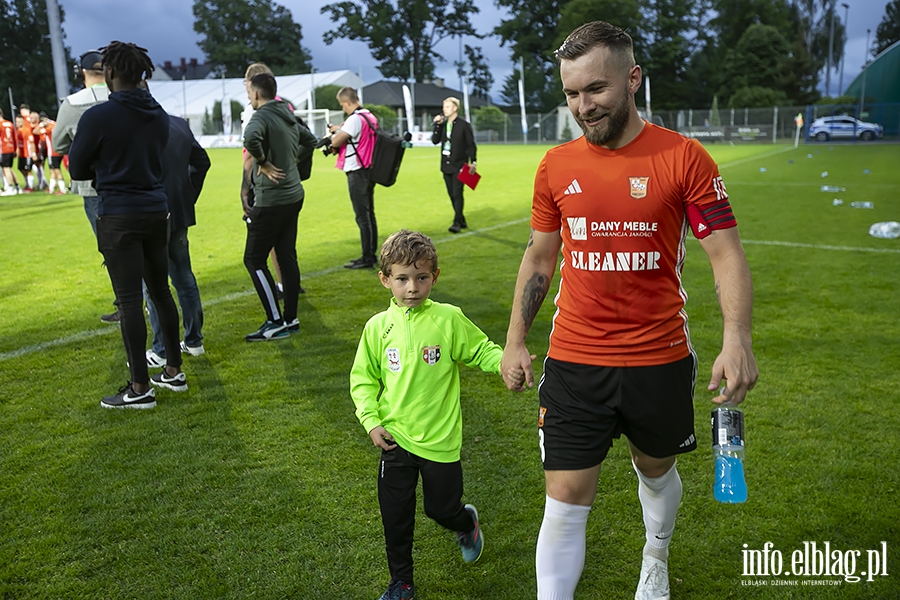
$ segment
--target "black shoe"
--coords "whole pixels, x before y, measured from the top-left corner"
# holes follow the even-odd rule
[[[456,223],[455,223],[449,227],[448,231],[455,234],[460,232],[462,228],[462,226]]]
[[[290,334],[283,321],[279,322],[266,321],[257,331],[245,336],[245,340],[249,342],[257,342],[288,338]]]
[[[375,262],[370,260],[362,259],[351,261],[344,265],[344,268],[351,269],[371,269],[375,267]]]
[[[181,371],[173,376],[168,375],[164,367],[162,372],[150,378],[150,383],[155,386],[162,387],[178,392],[187,391],[188,387],[186,381],[186,375]]]
[[[306,290],[301,286],[299,287],[298,288],[298,293],[301,294],[305,294],[306,292]]]
[[[121,320],[121,314],[117,311],[113,313],[101,315],[100,320],[105,323],[113,324],[114,323],[119,323]]]
[[[282,290],[276,286],[276,300],[281,301],[285,300],[284,299],[284,294]]]
[[[291,321],[285,321],[287,331],[291,333],[300,333],[300,324],[298,318],[296,318]]]
[[[151,386],[145,393],[138,393],[133,390],[131,381],[126,386],[120,389],[117,394],[103,398],[100,403],[103,408],[121,408],[150,409],[156,407],[155,392]]]

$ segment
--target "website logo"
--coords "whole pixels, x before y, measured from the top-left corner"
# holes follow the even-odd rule
[[[741,586],[838,586],[848,583],[872,582],[881,577],[887,577],[888,545],[886,541],[882,541],[879,548],[863,550],[856,549],[844,550],[832,547],[830,542],[803,541],[800,547],[782,552],[771,542],[764,542],[762,549],[751,549],[748,544],[743,544]]]

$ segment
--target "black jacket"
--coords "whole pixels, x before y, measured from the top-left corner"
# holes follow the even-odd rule
[[[162,157],[169,135],[169,116],[145,89],[114,92],[109,96],[109,101],[90,108],[80,118],[77,131],[69,150],[69,169],[72,179],[93,181],[99,197],[98,211],[99,215],[168,211],[166,196],[162,182]]]
[[[162,167],[162,181],[168,201],[168,208],[170,215],[170,229],[175,231],[192,226],[196,223],[194,206],[202,188],[210,163],[208,155],[194,137],[187,122],[180,117],[170,116],[169,127],[169,141],[165,148]]]
[[[476,162],[476,147],[473,130],[469,123],[457,116],[453,123],[450,139],[451,147],[449,156],[441,155],[441,172],[448,174],[457,174],[466,162]],[[432,139],[433,144],[442,144],[446,139],[447,120],[434,124]]]

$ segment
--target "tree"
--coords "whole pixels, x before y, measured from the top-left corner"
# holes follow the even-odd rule
[[[294,22],[290,10],[270,0],[195,0],[193,5],[194,29],[201,37],[198,45],[213,65],[216,73],[228,77],[242,77],[248,65],[257,61],[265,62],[276,75],[307,73],[311,71],[311,58],[309,52],[302,45],[302,27]]]
[[[416,83],[435,77],[435,61],[445,60],[434,49],[439,42],[449,37],[466,35],[481,38],[471,24],[469,16],[480,11],[472,0],[355,0],[347,0],[323,6],[320,12],[329,14],[332,21],[339,25],[322,36],[328,46],[339,39],[362,41],[368,45],[373,56],[380,64],[378,69],[385,78],[408,81],[412,60]]]
[[[221,134],[224,132],[223,109],[222,100],[216,100],[213,105],[211,116],[211,125],[214,130],[213,134]]]
[[[701,0],[648,0],[643,6],[644,27],[647,56],[644,73],[651,76],[654,106],[661,109],[678,108],[687,104],[692,92],[693,83],[688,72],[691,57],[698,48],[701,39],[694,34],[701,29],[700,20],[705,11],[701,9]]]
[[[784,38],[776,28],[766,25],[756,24],[748,27],[726,59],[723,74],[726,81],[719,93],[725,97],[731,97],[738,89],[752,87],[779,88],[782,84],[784,59],[788,52],[788,45]]]
[[[502,131],[504,124],[507,119],[507,115],[501,111],[497,106],[483,106],[472,110],[472,121],[475,128],[480,131],[493,131],[498,132]]]
[[[787,98],[783,91],[773,89],[759,86],[751,86],[738,89],[731,97],[729,103],[729,108],[765,108],[779,105],[783,105],[787,103]]]
[[[465,52],[469,65],[468,78],[472,85],[472,94],[483,98],[488,98],[494,79],[487,61],[482,52],[480,47],[473,47],[465,44]]]
[[[218,133],[216,126],[210,113],[208,108],[204,108],[204,115],[201,124],[201,131],[202,135],[214,135]]]
[[[873,55],[877,55],[893,44],[900,40],[900,0],[894,0],[886,5],[884,17],[877,28],[872,53]]]
[[[54,75],[46,4],[45,0],[0,0],[0,87],[5,97],[7,88],[12,88],[15,104],[27,103],[33,110],[44,111],[54,117],[58,106]],[[64,47],[66,65],[74,63],[69,47]],[[71,71],[67,70],[67,80],[72,83]],[[60,6],[60,20],[64,21],[64,12]]]
[[[385,105],[367,105],[368,110],[376,116],[379,124],[379,128],[389,131],[394,129],[398,122],[398,118],[396,110]]]
[[[718,103],[718,96],[714,95],[711,108],[709,114],[709,125],[713,127],[721,126],[721,120],[719,112]]]

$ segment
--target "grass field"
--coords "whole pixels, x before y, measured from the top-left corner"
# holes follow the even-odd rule
[[[375,599],[388,580],[374,483],[377,454],[355,417],[348,391],[348,371],[364,321],[389,303],[373,272],[346,271],[340,265],[360,252],[344,176],[332,168],[333,158],[317,157],[300,222],[298,249],[306,294],[300,302],[301,335],[268,344],[246,344],[242,338],[265,319],[242,263],[245,229],[239,217],[239,150],[211,150],[212,166],[191,233],[192,257],[205,307],[205,356],[185,358],[190,390],[184,394],[160,391],[153,411],[108,411],[98,404],[128,378],[119,330],[99,323],[98,315],[111,311],[112,291],[78,197],[29,194],[0,200],[0,598],[154,598]],[[702,361],[694,407],[700,449],[679,459],[685,493],[669,561],[673,599],[900,598],[900,343],[900,241],[868,237],[873,222],[900,219],[900,149],[894,145],[809,145],[796,150],[782,146],[710,146],[732,198],[755,283],[754,346],[762,377],[746,402],[748,503],[729,507],[713,501],[708,394],[704,391],[722,334],[710,268],[699,245],[690,240],[684,275],[693,341]],[[463,565],[453,536],[419,514],[416,532],[416,582],[421,600],[534,598],[533,554],[544,498],[535,430],[537,392],[507,393],[499,377],[463,370],[465,500],[478,505],[486,540],[485,554],[474,566]],[[481,186],[466,196],[469,234],[447,234],[452,215],[433,148],[409,151],[396,187],[375,190],[381,238],[401,227],[421,229],[437,242],[443,272],[432,298],[457,304],[496,341],[503,344],[516,272],[528,233],[531,183],[544,146],[480,147]],[[626,444],[617,443],[606,462],[589,526],[587,563],[577,596],[584,599],[631,599],[640,567],[643,526]],[[771,542],[790,571],[792,552],[813,541],[843,551],[862,551],[854,573],[866,570],[867,551],[887,547],[887,575],[852,583],[840,577],[744,577],[743,552]],[[553,304],[546,302],[529,338],[532,352],[546,353]],[[828,580],[829,586],[775,586],[790,581]],[[847,188],[839,194],[819,192],[823,183]],[[874,211],[849,207],[856,200],[874,202]]]

